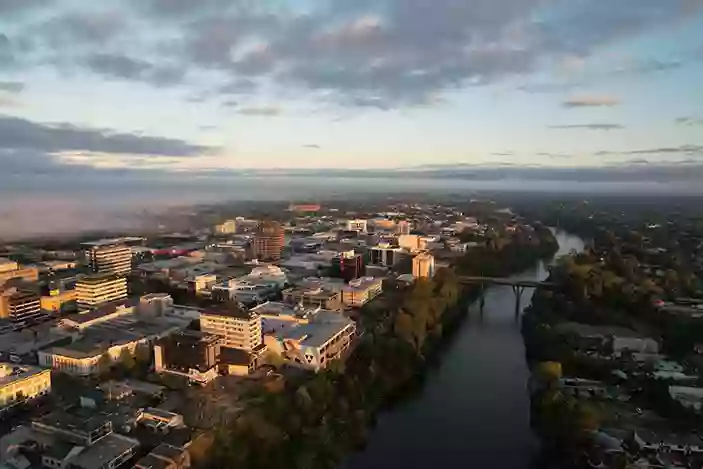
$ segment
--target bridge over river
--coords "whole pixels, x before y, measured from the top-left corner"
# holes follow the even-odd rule
[[[477,284],[481,286],[481,295],[479,299],[479,308],[482,315],[485,303],[485,286],[489,285],[504,286],[510,286],[515,296],[515,319],[518,320],[521,309],[521,300],[524,290],[528,288],[546,288],[551,289],[557,286],[551,282],[531,280],[524,280],[513,278],[481,277],[483,276],[459,276],[459,282],[463,284]]]

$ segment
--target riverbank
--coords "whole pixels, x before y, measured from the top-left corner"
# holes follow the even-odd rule
[[[264,393],[257,404],[246,410],[234,426],[220,429],[213,450],[212,467],[300,467],[329,468],[336,467],[341,459],[364,446],[379,413],[400,402],[413,391],[417,391],[430,362],[435,362],[441,350],[461,323],[476,293],[474,289],[462,290],[452,269],[440,269],[432,281],[422,280],[398,294],[389,294],[384,305],[386,315],[382,317],[367,317],[380,311],[370,310],[362,320],[367,324],[374,324],[345,364],[337,363],[327,371],[288,382],[284,391],[279,393]]]

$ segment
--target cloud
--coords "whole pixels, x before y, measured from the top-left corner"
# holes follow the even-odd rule
[[[603,95],[584,95],[570,98],[566,100],[561,105],[566,108],[595,107],[608,107],[620,104],[620,100],[615,97]]]
[[[0,81],[0,91],[11,93],[18,93],[22,92],[24,88],[24,84],[22,82],[12,81]]]
[[[645,155],[649,154],[654,155],[674,154],[695,155],[699,155],[703,156],[703,145],[690,144],[684,145],[672,147],[660,147],[640,149],[616,151],[605,150],[594,153],[595,156],[627,155]]]
[[[692,116],[686,116],[682,117],[675,118],[675,123],[679,125],[686,126],[696,126],[703,125],[703,118]]]
[[[11,64],[10,59],[23,57],[23,63],[62,63],[73,61],[99,75],[163,86],[180,84],[191,74],[209,74],[225,85],[213,85],[212,94],[254,93],[263,88],[287,91],[345,107],[372,107],[384,110],[437,103],[428,99],[459,88],[492,84],[509,78],[529,75],[549,63],[563,64],[574,72],[595,51],[652,30],[674,27],[702,9],[701,0],[640,0],[634,9],[631,0],[612,0],[606,3],[575,0],[548,3],[543,0],[343,0],[310,2],[304,14],[289,5],[295,2],[253,2],[242,0],[105,0],[96,7],[71,13],[64,10],[51,25],[51,33],[62,39],[60,49],[35,58],[16,53],[16,44],[23,39],[32,41],[41,29],[41,20],[0,40],[0,63]],[[673,62],[630,63],[624,70],[642,72],[679,66]],[[0,4],[17,11],[29,0],[0,0]],[[561,84],[525,85],[525,91],[542,92]]]
[[[19,103],[15,97],[16,96],[9,95],[11,96],[5,96],[1,94],[0,95],[0,107],[14,107],[19,105]]]
[[[212,152],[214,148],[198,145],[194,145],[182,140],[159,137],[144,136],[131,133],[115,133],[108,130],[79,127],[64,123],[60,124],[50,124],[36,123],[22,118],[0,115],[0,149],[12,151],[22,150],[47,153],[52,154],[69,151],[77,151],[105,153],[174,156],[186,157],[199,155]]]
[[[86,59],[87,66],[97,73],[117,78],[128,79],[138,79],[151,66],[143,61],[131,58],[124,55],[116,54],[99,53],[92,55]]]
[[[321,146],[317,144],[306,144],[302,146],[305,148],[312,149],[321,149]]]
[[[44,6],[49,4],[51,0],[0,0],[0,15],[17,13],[35,8]]]
[[[277,116],[282,114],[282,109],[276,106],[262,106],[260,107],[246,107],[238,110],[239,114],[251,116]]]
[[[239,106],[240,103],[237,100],[229,99],[222,102],[222,105],[226,107],[235,107]]]
[[[613,130],[619,130],[624,128],[621,124],[605,123],[590,123],[588,124],[576,124],[554,125],[549,126],[550,129],[575,129],[598,130],[608,131]]]

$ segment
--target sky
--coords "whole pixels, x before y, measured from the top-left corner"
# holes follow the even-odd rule
[[[0,236],[99,228],[133,223],[119,213],[204,201],[279,197],[306,200],[341,191],[396,190],[477,189],[483,182],[499,181],[503,188],[559,191],[590,190],[641,190],[703,193],[703,0],[0,0]]]
[[[54,181],[95,172],[124,179],[150,173],[169,174],[250,169],[349,168],[406,168],[441,165],[572,167],[655,165],[698,167],[703,148],[703,0],[198,0],[0,0],[0,161],[4,180],[50,175]]]

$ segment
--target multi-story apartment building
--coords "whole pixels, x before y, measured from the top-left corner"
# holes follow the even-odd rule
[[[46,370],[35,367],[5,363],[0,363],[0,415],[5,410],[13,405],[18,404],[37,397],[48,394],[51,390],[51,374],[50,370]]]
[[[352,251],[342,252],[338,257],[332,258],[331,265],[332,275],[336,277],[341,278],[348,282],[360,277],[364,275],[365,269],[365,264],[364,255],[355,253],[352,249]]]
[[[262,351],[263,346],[261,317],[256,313],[239,308],[233,305],[226,305],[221,308],[214,310],[206,310],[201,313],[200,325],[202,331],[219,336],[223,339],[222,346],[244,350],[256,354]]]
[[[262,221],[257,227],[255,231],[254,242],[254,253],[259,260],[268,261],[275,261],[281,259],[281,254],[284,244],[285,236],[284,231],[278,222],[272,221]]]
[[[87,259],[93,272],[110,274],[127,275],[131,272],[132,266],[132,251],[130,247],[120,243],[104,242],[97,242],[89,245],[86,254]]]
[[[431,278],[434,276],[435,268],[435,259],[433,255],[428,252],[422,252],[413,258],[413,278]]]
[[[114,274],[97,274],[80,278],[76,283],[76,299],[79,310],[84,309],[90,309],[104,303],[123,299],[127,297],[127,281],[124,277]]]
[[[32,290],[13,286],[9,287],[0,285],[0,319],[6,319],[16,324],[32,321],[44,315],[41,310],[39,294]]]

